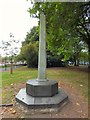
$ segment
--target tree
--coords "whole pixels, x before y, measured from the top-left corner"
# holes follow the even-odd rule
[[[38,27],[33,27],[29,33],[28,31],[25,39],[25,40],[22,44],[21,52],[22,54],[22,50],[26,48],[25,47],[27,48],[27,46],[30,42],[30,45],[32,43],[33,44],[37,44],[37,48],[39,48],[38,44],[39,38],[39,32],[37,31],[38,29]],[[47,46],[46,50],[47,54],[47,67],[52,67],[56,66],[54,67],[59,66],[65,66],[61,64],[63,63],[61,62],[60,61],[60,57],[61,58],[59,55],[53,55],[51,51],[50,53],[50,49],[49,51]],[[21,53],[18,57],[18,59],[22,61],[26,60],[27,61],[26,58],[28,57],[26,56],[24,57],[23,53],[21,56]],[[29,56],[28,61],[32,61],[33,59],[32,60]],[[23,51],[24,54],[26,54],[26,51]],[[33,63],[37,63],[37,58],[36,60],[35,58],[36,62]],[[28,64],[28,67],[32,66],[31,67],[33,66],[31,65],[29,66]],[[30,62],[27,63],[32,64]],[[59,65],[59,61],[61,63]],[[36,65],[35,65],[36,67],[38,66]],[[32,57],[31,53],[30,54]]]
[[[38,58],[38,50],[39,44],[38,43],[39,39],[39,35],[38,28],[39,27],[35,26],[28,32],[27,31],[26,37],[24,42],[22,42],[21,52],[20,53],[18,57],[18,59],[22,61],[26,61],[27,62],[27,66],[30,67],[37,67],[38,63],[37,64]]]
[[[81,60],[82,64],[86,65],[84,64],[88,64],[88,53],[84,51],[83,50],[80,54],[80,62]]]
[[[64,59],[65,60],[69,60],[70,56],[71,57],[73,53],[74,55],[75,61],[78,61],[77,63],[79,63],[79,58],[79,54],[83,48],[81,45],[82,45],[82,40],[79,35],[78,37],[78,32],[76,28],[77,28],[79,18],[82,12],[79,7],[85,3],[65,3],[51,2],[47,2],[45,3],[35,3],[33,6],[33,8],[29,9],[29,11],[32,17],[36,17],[39,18],[39,14],[43,11],[46,16],[47,38],[47,42],[48,48],[53,54],[62,55],[63,53]],[[76,66],[76,62],[75,63]]]
[[[29,44],[30,42],[33,43],[37,41],[39,41],[39,31],[37,26],[35,26],[29,31],[31,32],[27,32],[26,37],[24,42],[22,42],[22,45]]]
[[[33,43],[32,45],[31,41],[29,44],[23,45],[23,48],[22,46],[20,54],[22,59],[26,60],[28,68],[29,67],[37,67],[38,63],[38,50],[37,43]]]
[[[72,56],[74,60],[74,66],[79,66],[80,56],[80,55],[83,49],[84,50],[86,48],[86,44],[82,41],[79,39],[75,40],[77,39],[74,39],[74,42],[72,46],[73,47],[73,51],[72,54],[73,52]]]
[[[83,40],[84,41],[87,43],[88,47],[89,61],[89,68],[90,66],[90,2],[83,4],[81,7],[82,12],[79,18],[79,21],[77,26],[77,30],[79,34],[79,35]]]
[[[13,71],[13,57],[18,54],[18,50],[19,50],[17,46],[16,48],[16,44],[20,42],[18,40],[17,42],[14,38],[14,36],[11,32],[10,34],[10,39],[12,39],[8,42],[10,45],[9,50],[8,48],[9,52],[11,61],[11,67],[10,72],[12,75]]]
[[[90,39],[89,41],[90,37],[90,2],[88,3],[87,3],[81,6],[82,12],[79,18],[79,20],[78,24],[77,29],[81,38],[87,43],[89,51],[90,53]]]
[[[0,48],[4,51],[5,57],[4,58],[4,62],[5,70],[8,70],[6,69],[7,65],[6,66],[7,58],[8,54],[9,56],[8,51],[8,47],[11,45],[7,42],[4,42],[2,39],[2,46],[0,46]]]
[[[11,67],[10,71],[11,75],[13,72],[13,57],[18,54],[19,49],[18,49],[17,45],[19,42],[20,41],[16,41],[14,38],[13,34],[11,32],[10,35],[10,40],[7,42],[2,41],[2,45],[1,48],[3,49],[6,56],[5,57],[5,70],[6,68],[6,57],[9,56],[10,56]]]

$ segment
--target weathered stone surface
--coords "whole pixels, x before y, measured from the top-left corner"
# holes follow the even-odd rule
[[[16,100],[19,102],[20,102],[25,105],[29,108],[31,108],[36,107],[34,108],[40,107],[38,108],[43,107],[47,107],[45,108],[50,107],[57,107],[61,105],[63,104],[61,103],[64,103],[68,98],[68,97],[65,92],[61,89],[58,90],[58,94],[55,95],[51,97],[33,97],[27,94],[26,92],[26,88],[22,88],[16,96]]]
[[[40,82],[37,80],[29,80],[28,82],[27,80],[26,87],[26,93],[32,96],[37,97],[49,97],[54,95],[58,93],[58,83],[54,80],[48,80],[44,82]]]
[[[39,51],[38,64],[38,81],[43,81],[41,80],[45,81],[47,80],[46,77],[46,25],[45,21],[46,23],[45,16],[43,13],[40,15],[40,29],[39,42]]]

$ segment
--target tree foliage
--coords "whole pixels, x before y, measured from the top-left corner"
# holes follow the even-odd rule
[[[30,67],[37,67],[38,63],[38,44],[39,38],[38,27],[34,26],[28,33],[27,31],[26,37],[24,42],[22,42],[22,45],[20,54],[17,58],[18,60],[25,61],[27,62],[27,66]]]
[[[31,32],[27,32],[25,40],[22,44],[23,45],[31,43],[29,42],[33,43],[39,41],[39,31],[37,26],[35,26],[29,31]]]
[[[10,40],[8,41],[7,42],[2,40],[2,46],[1,47],[4,52],[5,56],[5,71],[6,69],[6,60],[8,56],[10,58],[11,66],[10,72],[12,75],[13,71],[13,60],[14,56],[18,54],[19,49],[18,49],[17,45],[19,41],[18,41],[14,39],[14,36],[11,32],[10,35]]]
[[[83,36],[81,37],[79,33],[79,31],[80,30],[82,31],[82,29],[80,28],[78,27],[81,20],[82,21],[83,21],[81,15],[82,17],[84,13],[84,17],[86,20],[86,16],[84,12],[86,12],[84,7],[83,9],[81,6],[84,6],[85,3],[77,2],[79,3],[74,2],[70,3],[66,2],[67,3],[54,2],[50,2],[40,3],[38,2],[32,5],[34,6],[28,10],[31,16],[34,17],[40,18],[40,13],[43,12],[46,16],[46,20],[47,42],[48,50],[50,50],[53,54],[62,55],[63,55],[63,60],[69,60],[71,57],[72,55],[75,60],[75,65],[76,65],[76,61],[78,61],[77,63],[79,63],[79,58],[81,50],[84,49],[85,43],[86,40],[85,40]],[[81,10],[84,9],[83,11]],[[87,41],[86,43],[88,44]],[[83,22],[82,24],[84,24]],[[80,29],[78,30],[78,28]]]
[[[79,19],[78,23],[77,28],[79,35],[82,39],[84,41],[87,43],[89,51],[90,53],[90,1],[89,3],[83,4],[81,7],[82,12],[80,16],[79,15]]]
[[[83,50],[80,54],[80,61],[85,64],[89,63],[88,62],[88,53],[84,51]]]
[[[37,67],[38,63],[38,50],[37,43],[33,43],[32,45],[31,41],[29,44],[24,45],[21,49],[21,53],[20,54],[22,59],[26,60],[28,68],[29,67]]]

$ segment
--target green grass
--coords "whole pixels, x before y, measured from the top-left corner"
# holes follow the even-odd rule
[[[36,78],[37,76],[37,69],[31,69],[24,67],[20,67],[22,68],[18,68],[12,72],[14,73],[12,74],[11,74],[8,72],[3,72],[2,75],[2,87],[9,85],[13,83],[25,82],[26,81],[29,79]]]
[[[80,91],[83,96],[87,99],[88,97],[88,72],[84,72],[72,70],[63,68],[59,69],[55,70],[56,69],[47,70],[48,76],[50,79],[54,79],[61,82],[61,83],[65,83],[73,85],[76,89]]]
[[[85,98],[88,98],[88,73],[86,72],[78,71],[66,68],[48,68],[47,71],[47,78],[57,80],[58,82],[60,81],[62,83],[71,84],[77,89],[78,89]],[[17,83],[15,84],[21,83],[25,83],[27,80],[37,78],[37,73],[38,73],[37,69],[32,68],[32,70],[30,67],[30,69],[26,67],[21,67],[16,69],[15,69],[13,73],[14,74],[10,74],[7,70],[7,72],[3,72],[2,75],[2,88],[4,88],[6,86],[10,86],[10,84],[12,84]],[[82,86],[82,87],[80,86],[81,84]]]

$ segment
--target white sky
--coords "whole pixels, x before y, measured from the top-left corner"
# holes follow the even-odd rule
[[[30,0],[26,1],[27,0],[0,0],[0,45],[2,40],[5,41],[11,40],[10,39],[9,34],[12,33],[13,33],[14,36],[17,41],[18,39],[20,42],[25,40],[24,39],[26,35],[27,31],[28,33],[32,27],[38,25],[38,23],[37,19],[33,18],[31,18],[29,13],[27,12],[28,8],[32,5],[31,4]],[[0,50],[0,54],[2,55],[4,54],[2,50]]]

